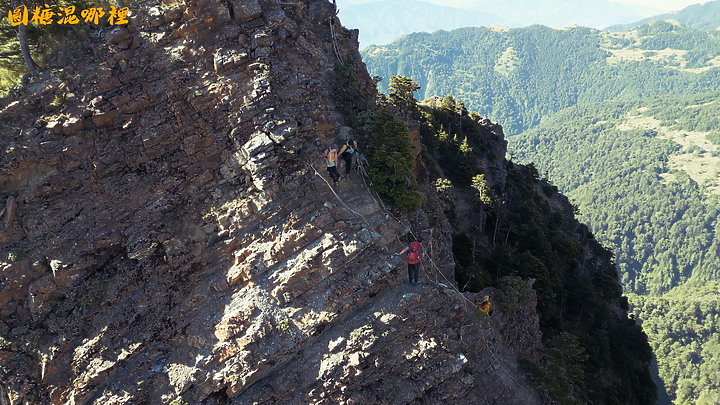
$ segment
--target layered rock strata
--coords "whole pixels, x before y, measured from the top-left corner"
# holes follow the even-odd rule
[[[405,264],[399,253],[409,229],[382,210],[356,173],[332,192],[318,155],[327,143],[352,134],[332,97],[336,63],[352,64],[370,92],[373,86],[357,54],[357,33],[340,27],[333,4],[327,1],[209,1],[132,5],[130,25],[101,31],[102,42],[90,45],[92,53],[56,74],[41,76],[3,102],[0,117],[3,155],[0,159],[0,250],[0,404],[54,404],[213,403],[406,403],[426,400],[459,403],[534,403],[539,398],[517,367],[518,352],[530,356],[540,340],[533,300],[520,311],[480,320],[468,299],[457,293],[450,279],[453,265],[447,223],[429,231],[426,221],[413,221],[413,231],[424,234],[434,248],[423,271],[426,285],[405,286]]]

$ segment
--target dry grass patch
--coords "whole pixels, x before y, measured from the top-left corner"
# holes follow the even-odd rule
[[[688,51],[687,50],[669,49],[657,50],[631,49],[623,48],[621,49],[605,48],[604,49],[613,55],[607,58],[607,63],[610,65],[618,64],[624,61],[634,61],[651,60],[657,62],[663,61],[669,63],[680,66],[684,66],[686,62],[684,58]],[[671,66],[676,68],[685,69],[676,66]]]
[[[680,152],[669,156],[669,163],[670,169],[680,170],[685,172],[696,182],[701,185],[705,185],[708,194],[720,195],[720,156],[718,156],[719,147],[708,140],[706,132],[696,132],[671,129],[660,125],[660,121],[652,117],[642,115],[640,109],[628,113],[624,122],[617,127],[624,131],[635,129],[654,130],[663,138],[672,140],[682,146]],[[675,176],[669,172],[660,175],[666,184],[675,180]]]
[[[507,76],[519,67],[520,62],[519,58],[512,47],[508,47],[503,53],[500,57],[496,63],[494,68],[497,73]]]

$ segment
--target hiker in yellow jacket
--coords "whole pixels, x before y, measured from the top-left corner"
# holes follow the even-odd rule
[[[339,182],[340,176],[337,169],[338,161],[338,147],[336,144],[332,144],[323,154],[326,164],[327,170],[335,185]]]
[[[484,313],[489,316],[490,314],[490,309],[491,305],[489,296],[485,296],[483,301],[481,302],[476,301],[475,303],[479,311],[483,312]]]

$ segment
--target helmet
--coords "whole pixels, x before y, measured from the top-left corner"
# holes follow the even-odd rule
[[[347,142],[347,145],[352,145],[354,143],[353,139],[349,139]]]
[[[332,151],[332,149],[336,149],[338,148],[337,144],[332,144],[330,148]]]

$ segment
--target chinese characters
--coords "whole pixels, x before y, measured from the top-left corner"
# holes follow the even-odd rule
[[[76,10],[76,6],[58,7],[58,12],[52,10],[48,4],[44,4],[44,8],[37,6],[30,11],[26,6],[22,5],[8,12],[8,19],[11,26],[26,25],[30,23],[40,26],[54,24],[67,25],[78,24],[81,19],[75,14]],[[80,15],[84,22],[90,22],[95,24],[99,24],[103,16],[107,15],[107,22],[111,25],[129,24],[127,17],[130,9],[126,7],[119,9],[112,5],[107,12],[101,7],[97,7],[81,10]]]

